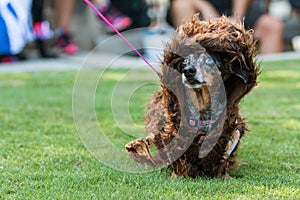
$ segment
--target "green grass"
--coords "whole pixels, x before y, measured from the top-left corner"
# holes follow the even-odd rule
[[[77,131],[72,114],[72,95],[76,72],[48,72],[5,74],[0,74],[0,199],[300,199],[300,71],[299,60],[282,62],[262,63],[262,71],[257,88],[245,98],[242,104],[242,113],[248,120],[251,132],[246,135],[239,150],[239,158],[245,164],[232,171],[233,180],[213,179],[201,177],[196,179],[184,178],[171,178],[168,170],[164,169],[146,173],[130,173],[113,169],[99,162],[95,153],[90,153],[83,144]],[[150,80],[157,81],[155,75],[142,71],[137,71],[134,77],[122,80],[119,93],[116,89],[116,83],[128,70],[108,70],[99,82],[96,92],[95,104],[97,119],[100,123],[103,132],[120,150],[129,140],[142,135],[142,119],[146,101],[150,98],[152,91],[157,88],[157,84],[149,84]],[[126,107],[132,119],[137,126],[133,128],[125,119],[122,125],[127,130],[122,130],[115,122],[111,110],[115,106],[119,105],[122,119],[122,107]],[[123,88],[136,85],[147,84],[143,87],[133,88],[129,101],[123,103]],[[115,90],[118,97],[117,104],[111,105],[111,96]],[[112,154],[111,160],[119,157]],[[133,136],[128,135],[129,131]]]

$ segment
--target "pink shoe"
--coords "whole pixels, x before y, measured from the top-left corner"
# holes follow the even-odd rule
[[[57,46],[63,50],[63,52],[69,55],[71,55],[77,53],[79,50],[79,48],[73,40],[69,31],[64,30],[60,36],[59,35],[56,41],[57,45]]]
[[[48,40],[52,38],[53,37],[53,33],[50,28],[50,25],[48,21],[40,21],[42,22],[37,22],[33,23],[33,30],[35,38],[35,39],[44,40]]]
[[[108,20],[109,21],[113,24],[116,29],[120,31],[124,30],[129,27],[132,23],[131,19],[128,17],[120,15],[119,16],[115,15],[109,15],[107,16],[106,16]]]
[[[122,31],[128,28],[129,28],[132,23],[132,21],[130,17],[124,15],[117,9],[108,5],[99,5],[98,9],[108,20],[117,30]],[[110,28],[106,30],[109,32],[111,32]]]
[[[69,55],[76,54],[79,50],[78,46],[74,43],[70,43],[64,48],[64,52]]]
[[[0,59],[0,63],[13,63],[18,61],[18,60],[15,56],[11,55],[6,55],[8,56],[1,56]]]

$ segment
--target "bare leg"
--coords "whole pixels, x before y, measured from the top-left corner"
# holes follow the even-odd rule
[[[64,53],[69,54],[69,55],[77,53],[79,49],[75,42],[74,42],[70,33],[71,23],[72,18],[73,14],[74,4],[75,6],[75,0],[54,0],[55,14],[56,14],[57,30],[56,32],[57,36],[57,45],[62,49]]]
[[[218,17],[219,15],[219,13],[218,12],[210,2],[206,1],[192,0],[193,4],[194,7],[197,12],[200,12],[204,20],[208,20],[212,18]]]
[[[191,17],[195,12],[195,10],[191,1],[187,0],[174,0],[171,5],[171,13],[174,27],[178,27],[180,25],[185,21]]]
[[[75,2],[74,0],[54,0],[55,13],[56,15],[57,27],[69,30],[73,13]]]
[[[276,19],[271,16],[266,14],[261,17],[257,22],[254,28],[254,36],[259,39],[260,42],[259,51],[260,54],[268,54],[281,52],[283,48],[283,24],[280,20]]]
[[[174,0],[171,5],[171,13],[173,20],[173,24],[176,28],[177,27],[192,16],[195,12],[200,12],[204,20],[207,20],[211,18],[219,16],[218,12],[217,11],[208,1],[190,0]]]

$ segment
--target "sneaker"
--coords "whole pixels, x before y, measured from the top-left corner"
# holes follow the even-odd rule
[[[107,5],[103,4],[98,6],[98,9],[107,19],[118,31],[122,31],[128,28],[129,28],[132,23],[132,22],[131,18],[122,14],[117,8]],[[112,31],[108,26],[108,29],[106,29],[107,32],[111,32]]]
[[[4,56],[0,56],[0,63],[13,63],[18,61],[18,58],[16,56],[10,55],[2,55]]]
[[[79,48],[73,40],[71,35],[69,31],[63,30],[62,31],[58,31],[58,36],[56,42],[58,47],[62,49],[65,54],[71,55],[77,53],[79,50]]]
[[[34,22],[33,25],[33,30],[35,38],[35,39],[42,40],[48,40],[52,38],[53,37],[53,33],[50,27],[50,25],[48,21],[42,21],[38,22]]]
[[[15,62],[27,60],[27,57],[22,53],[18,53],[20,54],[12,55],[0,55],[0,63],[15,63]]]

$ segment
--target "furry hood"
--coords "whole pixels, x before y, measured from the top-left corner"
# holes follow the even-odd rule
[[[169,63],[174,63],[178,71],[181,72],[180,66],[178,66],[178,61],[179,57],[185,56],[191,52],[203,52],[205,51],[215,58],[220,66],[219,65],[220,71],[224,74],[235,74],[242,78],[245,83],[256,83],[256,79],[259,69],[256,63],[255,58],[257,54],[257,43],[253,36],[253,30],[246,30],[243,23],[233,24],[230,19],[224,16],[219,18],[214,18],[208,21],[202,21],[199,14],[195,14],[189,21],[178,27],[177,34],[172,42],[167,47],[166,52],[175,52],[172,56],[168,53],[164,60],[168,65],[175,66]],[[187,49],[183,46],[189,47]],[[187,40],[191,40],[188,43]]]

